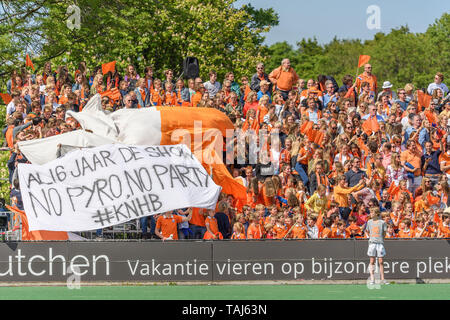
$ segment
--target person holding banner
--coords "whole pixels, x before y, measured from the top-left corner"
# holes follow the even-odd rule
[[[178,223],[191,221],[190,220],[192,216],[192,210],[190,210],[188,216],[182,216],[173,214],[171,211],[166,212],[158,217],[156,224],[155,231],[156,236],[163,240],[178,240],[178,232],[177,227]]]

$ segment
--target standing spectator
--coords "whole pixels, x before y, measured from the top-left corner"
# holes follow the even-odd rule
[[[367,178],[367,176],[365,172],[360,169],[361,160],[357,157],[354,157],[351,161],[351,169],[345,173],[346,182],[348,183],[348,187],[353,187],[360,183],[363,179],[363,178]]]
[[[229,212],[229,205],[227,201],[224,200],[219,202],[218,206],[218,210],[215,215],[219,232],[221,233],[224,239],[229,239],[231,236],[231,228]]]
[[[345,75],[343,78],[343,86],[342,86],[338,89],[338,93],[343,94],[345,98],[346,97],[351,99],[354,104],[356,105],[358,95],[356,91],[356,85],[354,85],[353,81],[353,77],[350,75]]]
[[[137,80],[140,78],[138,74],[137,74],[134,66],[130,64],[129,64],[126,70],[126,74],[124,78],[124,81],[128,82],[128,85],[129,91],[134,91],[136,87]]]
[[[215,96],[221,88],[221,84],[215,80],[217,80],[217,75],[216,71],[212,70],[209,72],[209,76],[210,80],[204,83],[204,86],[205,88],[208,92],[211,99],[215,97]]]
[[[135,91],[138,102],[138,108],[142,107],[142,108],[151,106],[150,105],[150,93],[146,87],[145,86],[145,80],[144,78],[140,78],[137,82]]]
[[[256,67],[256,73],[252,76],[251,81],[250,87],[252,91],[259,92],[260,90],[260,82],[263,80],[268,81],[270,84],[269,90],[272,91],[272,85],[269,81],[269,77],[268,76],[265,72],[265,67],[263,63],[258,63]]]
[[[189,221],[192,216],[192,211],[190,211],[188,216],[183,216],[175,215],[171,212],[166,212],[159,216],[156,223],[155,234],[163,240],[178,240],[178,235],[177,224],[185,221]]]
[[[17,105],[20,103],[20,95],[21,95],[20,91],[16,90],[13,90],[11,95],[12,99],[9,103],[6,108],[6,115],[7,117],[13,114],[16,110]]]
[[[234,73],[232,72],[227,72],[225,76],[225,80],[229,80],[231,83],[231,91],[235,92],[239,97],[240,94],[240,87],[238,83],[233,80],[235,80]]]
[[[441,148],[433,152],[433,144],[430,140],[425,143],[425,153],[421,157],[421,165],[423,176],[429,178],[433,186],[438,182],[440,177],[442,173],[439,162],[439,157],[441,153]]]
[[[442,73],[438,72],[435,76],[434,81],[433,83],[430,83],[427,90],[428,94],[432,95],[435,89],[440,88],[443,92],[445,96],[449,91],[448,87],[443,83],[444,79],[444,75]]]
[[[189,89],[184,87],[184,82],[182,79],[178,79],[176,83],[175,94],[176,92],[177,98],[177,104],[180,106],[185,106],[189,105],[190,101],[190,94]]]
[[[272,71],[269,75],[269,79],[272,83],[281,93],[284,99],[287,100],[289,91],[291,91],[293,87],[299,79],[299,77],[295,71],[291,66],[289,59],[283,59],[280,67],[279,67]]]
[[[407,143],[407,149],[401,153],[401,162],[407,173],[408,179],[408,184],[407,188],[413,195],[417,187],[421,185],[422,178],[421,173],[421,155],[417,148],[416,142],[410,139]]]
[[[145,86],[150,93],[153,88],[153,83],[154,79],[153,74],[153,68],[152,66],[148,66],[144,68],[145,79]]]
[[[371,93],[375,96],[377,96],[378,90],[377,84],[377,80],[376,76],[372,74],[372,66],[369,64],[365,64],[364,67],[364,72],[357,77],[355,85],[358,90],[358,93],[361,93],[361,86],[363,82],[368,82],[370,85],[370,89]]]
[[[168,69],[165,71],[165,75],[166,79],[163,81],[162,86],[164,89],[166,85],[166,83],[170,83],[174,86],[175,86],[174,73],[172,69]]]
[[[408,104],[407,98],[406,91],[404,88],[402,88],[398,90],[398,99],[394,101],[397,103],[401,106],[401,107],[404,112],[407,108]]]

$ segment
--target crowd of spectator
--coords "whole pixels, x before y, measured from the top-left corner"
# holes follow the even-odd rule
[[[89,74],[85,63],[81,63],[73,74],[63,65],[54,70],[50,62],[46,63],[42,71],[32,74],[24,70],[14,71],[6,87],[12,99],[6,107],[6,126],[3,131],[10,154],[8,164],[12,204],[23,210],[16,170],[17,163],[28,162],[17,146],[18,141],[44,138],[80,129],[76,119],[64,116],[67,110],[81,111],[91,96],[101,93],[103,110],[114,111],[123,108],[145,108],[155,106],[180,106],[188,108],[215,108],[225,113],[238,130],[276,134],[281,144],[281,150],[272,149],[268,138],[269,163],[242,163],[235,161],[227,166],[233,177],[247,188],[246,202],[239,201],[231,195],[221,194],[216,210],[187,208],[141,219],[142,238],[181,239],[244,239],[365,238],[365,226],[372,210],[379,211],[388,225],[387,238],[450,237],[449,216],[450,141],[449,132],[450,103],[449,90],[444,83],[444,75],[438,72],[427,88],[419,89],[410,83],[396,87],[388,81],[379,84],[370,64],[364,65],[364,72],[355,78],[349,74],[343,77],[341,87],[332,76],[320,75],[315,79],[301,79],[286,58],[279,67],[266,74],[264,64],[259,63],[254,74],[237,79],[231,71],[219,82],[216,71],[210,70],[208,79],[175,79],[173,70],[165,70],[163,79],[155,78],[153,67],[146,67],[141,74],[130,64],[122,74],[117,69],[104,74],[99,66]]]

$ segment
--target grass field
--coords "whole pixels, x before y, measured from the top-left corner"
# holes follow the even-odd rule
[[[65,287],[0,287],[0,300],[32,300],[36,299],[45,300],[91,300],[95,299],[104,300],[323,300],[367,300],[413,299],[428,300],[450,300],[450,284],[394,284],[371,290],[365,285],[345,285],[338,284],[334,285],[236,285],[186,286],[182,285],[166,286],[87,286],[72,290]]]

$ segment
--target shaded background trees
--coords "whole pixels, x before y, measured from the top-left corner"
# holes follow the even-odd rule
[[[56,65],[64,64],[74,71],[80,61],[86,61],[90,68],[117,59],[117,67],[122,71],[130,63],[134,64],[141,73],[146,65],[154,65],[158,76],[162,76],[164,69],[173,68],[177,77],[181,72],[183,59],[187,56],[195,56],[200,60],[201,76],[206,78],[210,69],[217,70],[220,82],[227,71],[234,71],[237,79],[243,75],[252,76],[256,62],[265,61],[267,72],[279,66],[282,58],[290,58],[293,66],[302,79],[315,78],[319,74],[333,75],[339,83],[345,74],[356,75],[356,66],[360,53],[372,56],[371,65],[380,82],[390,80],[396,89],[411,81],[417,87],[424,87],[433,80],[433,76],[438,70],[448,76],[450,69],[450,14],[445,13],[423,33],[411,33],[407,26],[400,27],[387,34],[377,33],[372,40],[363,41],[356,39],[335,39],[325,44],[319,44],[318,39],[301,39],[301,33],[295,47],[282,40],[268,47],[264,43],[264,34],[278,24],[278,16],[274,9],[256,9],[249,4],[236,9],[234,0],[176,0],[154,1],[124,0],[79,0],[75,2],[81,10],[81,29],[68,29],[66,22],[69,17],[67,10],[74,0],[45,0],[35,1],[17,0],[13,1],[1,1],[0,14],[0,87],[2,91],[12,69],[24,65],[25,54],[29,53],[39,73],[45,61],[50,60]]]
[[[448,78],[450,74],[450,14],[445,13],[429,27],[425,33],[411,33],[406,25],[392,30],[389,34],[377,33],[372,40],[362,41],[357,39],[353,40],[340,40],[336,38],[329,43],[320,46],[317,39],[301,39],[295,48],[285,42],[275,43],[269,47],[269,57],[266,68],[270,70],[280,65],[282,57],[291,58],[291,64],[296,70],[300,77],[305,79],[316,78],[318,74],[333,75],[340,84],[344,75],[349,74],[355,76],[359,54],[370,55],[374,72],[381,83],[389,79],[394,85],[394,89],[402,87],[407,83],[412,83],[418,88],[426,87],[432,81],[436,72],[441,72]]]

